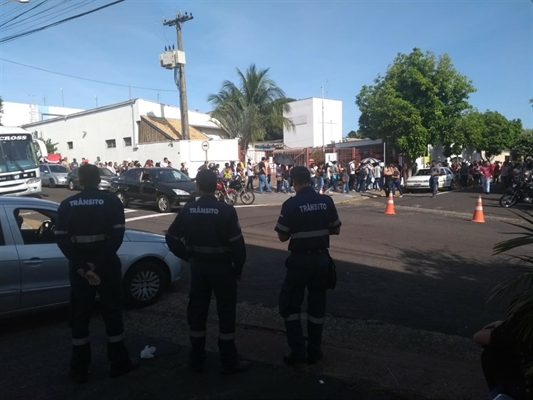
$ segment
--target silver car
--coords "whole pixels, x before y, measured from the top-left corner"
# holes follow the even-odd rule
[[[39,166],[41,177],[42,185],[52,188],[56,186],[67,186],[67,176],[71,171],[66,167],[62,165],[56,164],[42,164]]]
[[[34,198],[10,197],[0,197],[0,314],[9,314],[68,302],[70,290],[68,261],[55,243],[54,225],[57,218],[58,203]],[[180,279],[183,261],[172,254],[166,245],[164,236],[140,231],[126,230],[123,243],[118,252],[122,266],[125,302],[131,306],[140,307],[154,303],[170,284]]]

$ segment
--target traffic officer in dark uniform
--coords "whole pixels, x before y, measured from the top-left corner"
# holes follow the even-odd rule
[[[235,331],[237,292],[237,282],[240,278],[246,258],[246,249],[236,211],[233,207],[217,200],[214,195],[217,182],[217,176],[210,170],[200,170],[196,178],[197,190],[200,196],[198,200],[183,207],[170,227],[166,235],[167,243],[173,254],[191,263],[191,285],[187,312],[192,350],[189,357],[189,367],[196,372],[201,372],[206,355],[205,349],[206,339],[206,324],[212,291],[217,299],[217,310],[219,321],[219,338],[218,343],[221,361],[221,372],[227,374],[244,371],[250,368],[251,363],[247,361],[239,361],[235,341]]]
[[[291,253],[286,262],[286,275],[280,295],[279,306],[280,315],[284,318],[288,342],[291,352],[284,357],[284,361],[288,364],[302,363],[306,362],[315,363],[322,358],[321,343],[326,307],[326,298],[328,267],[331,261],[328,251],[331,235],[339,235],[341,224],[333,200],[328,196],[318,194],[311,186],[311,177],[308,169],[298,165],[292,169],[290,175],[297,194],[283,203],[280,215],[275,229],[280,240],[284,242],[290,239],[288,248]],[[306,348],[300,320],[301,306],[304,299],[306,286],[308,290],[307,325],[308,329],[308,344]]]
[[[78,172],[80,183],[84,188],[81,192],[66,199],[60,204],[55,231],[58,246],[69,261],[71,290],[71,303],[72,355],[70,363],[70,376],[76,383],[86,383],[89,365],[91,361],[91,351],[89,337],[89,323],[96,293],[98,292],[103,308],[102,314],[106,326],[108,359],[111,363],[110,377],[114,378],[123,375],[139,366],[139,359],[131,360],[124,342],[124,333],[121,308],[122,304],[122,279],[121,262],[116,253],[122,244],[125,228],[124,208],[116,196],[99,191],[100,177],[98,167],[90,164],[85,164],[80,167]]]

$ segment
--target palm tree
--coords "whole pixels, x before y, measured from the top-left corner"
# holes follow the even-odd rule
[[[524,255],[512,256],[520,262],[515,268],[522,271],[522,274],[501,283],[492,290],[489,296],[489,300],[496,298],[513,298],[513,302],[508,311],[507,318],[509,318],[516,314],[524,315],[520,327],[519,337],[523,342],[530,343],[533,341],[533,257],[530,250]],[[530,214],[524,211],[528,216],[517,214],[530,226],[524,226],[516,224],[510,224],[525,230],[522,236],[514,238],[495,244],[493,249],[495,254],[500,254],[515,248],[525,246],[530,249],[533,244],[533,219]],[[528,367],[527,374],[533,377],[533,363]]]
[[[216,94],[209,95],[208,100],[215,108],[210,114],[216,124],[225,131],[228,138],[238,138],[241,149],[246,150],[249,144],[265,137],[267,127],[275,125],[289,129],[294,129],[293,123],[282,115],[290,111],[289,100],[285,94],[268,75],[269,69],[258,70],[254,63],[244,73],[237,68],[237,73],[240,81],[238,85],[228,80],[224,81],[221,90]]]

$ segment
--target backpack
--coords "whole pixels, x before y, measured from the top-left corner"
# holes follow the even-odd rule
[[[260,164],[255,164],[253,168],[253,170],[255,175],[259,175],[261,171],[259,165]]]
[[[359,176],[363,178],[366,178],[368,175],[368,169],[365,167],[364,167],[359,170]]]

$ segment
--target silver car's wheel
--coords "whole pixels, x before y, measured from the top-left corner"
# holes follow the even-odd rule
[[[167,279],[161,268],[157,264],[147,261],[136,264],[129,269],[124,279],[125,296],[127,304],[134,307],[143,307],[154,303],[163,293],[167,285]]]
[[[49,186],[50,188],[54,188],[56,186],[55,183],[54,179],[50,179],[49,182]]]

